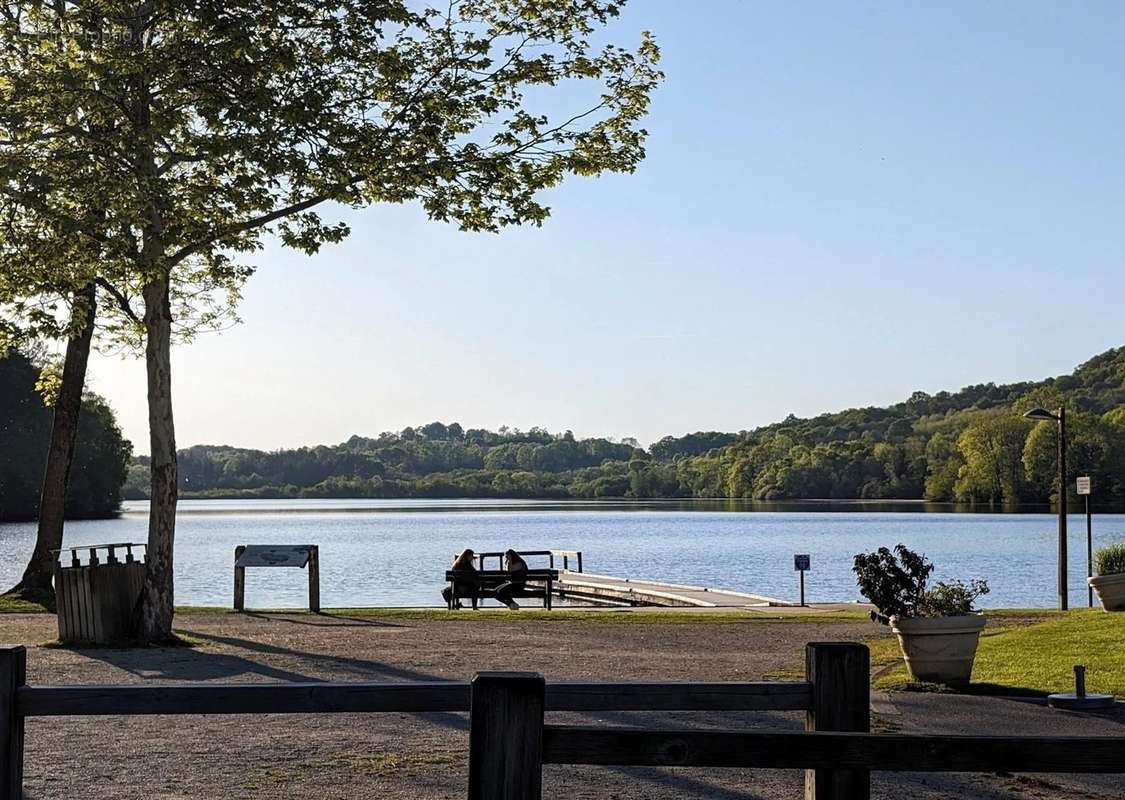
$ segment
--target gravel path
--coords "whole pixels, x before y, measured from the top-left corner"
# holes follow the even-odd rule
[[[469,678],[475,670],[536,670],[550,679],[652,679],[749,680],[801,674],[804,643],[821,640],[866,640],[885,631],[868,623],[732,623],[678,624],[500,621],[432,621],[298,615],[180,614],[177,630],[202,642],[200,647],[138,650],[94,649],[79,651],[33,646],[55,637],[54,618],[43,615],[0,616],[0,642],[30,644],[28,666],[30,683],[120,683],[144,681],[398,681]],[[379,798],[463,798],[467,771],[467,720],[462,713],[40,719],[28,720],[26,782],[31,798]],[[699,797],[741,800],[800,797],[804,777],[795,771],[546,767],[546,796],[642,800]],[[1013,707],[1022,732],[1047,733],[1060,723],[1084,731],[1085,717],[1067,721],[1037,706],[978,698],[957,698],[977,704],[952,715],[950,700],[939,696],[899,695],[877,705],[877,724],[900,730],[965,731],[966,720],[996,716],[987,724],[1008,731]],[[1119,797],[1122,785],[1113,779],[1049,781],[992,776],[878,776],[873,780],[876,797]],[[800,728],[803,715],[782,713],[678,714],[550,714],[552,721],[585,723]],[[1121,719],[1098,722],[1113,735],[1122,735]]]

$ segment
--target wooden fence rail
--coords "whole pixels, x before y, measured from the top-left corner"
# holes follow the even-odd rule
[[[664,731],[596,728],[569,726],[544,726],[543,731],[542,763],[635,766],[675,766],[798,769],[838,769],[843,767],[864,770],[934,772],[1033,772],[1125,773],[1125,737],[1034,737],[956,736],[759,731],[745,732],[707,731]]]
[[[20,717],[113,715],[311,713],[469,711],[471,686],[466,682],[347,683],[255,683],[174,685],[132,685],[20,686],[15,689],[15,713]],[[551,682],[546,687],[547,709],[554,711],[605,711],[807,710],[811,691],[808,683],[692,683],[670,682],[600,683]]]
[[[793,768],[806,769],[806,800],[855,800],[869,797],[870,770],[921,771],[1125,772],[1125,738],[919,736],[869,734],[869,664],[866,646],[820,642],[806,647],[806,681],[733,683],[640,682],[632,683],[546,682],[540,675],[523,673],[479,673],[472,682],[219,684],[108,686],[26,686],[26,653],[23,647],[0,648],[0,800],[22,799],[25,718],[38,716],[291,713],[470,712],[469,799],[479,800],[537,800],[542,796],[542,764]],[[609,711],[614,710],[805,710],[807,732],[607,729],[544,724],[544,711]]]

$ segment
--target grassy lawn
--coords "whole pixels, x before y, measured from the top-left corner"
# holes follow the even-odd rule
[[[686,611],[618,611],[607,609],[595,611],[562,609],[547,611],[528,608],[515,612],[500,608],[494,608],[451,612],[441,608],[425,609],[391,608],[333,608],[322,611],[323,615],[411,621],[447,621],[572,622],[626,624],[631,623],[664,624],[793,623],[827,623],[868,621],[867,613],[860,611],[836,611],[820,613],[785,613],[762,611],[704,612]],[[0,595],[0,613],[53,613],[42,605],[8,595]],[[230,608],[209,606],[177,606],[177,614],[237,614]],[[248,614],[310,614],[306,609],[250,609]]]
[[[355,617],[396,620],[468,622],[480,621],[527,622],[578,622],[594,624],[642,624],[825,623],[865,622],[870,620],[864,611],[836,611],[820,613],[790,613],[762,611],[701,612],[689,611],[618,611],[606,609],[596,611],[559,609],[550,611],[525,608],[515,612],[500,608],[451,611],[442,608],[426,609],[391,608],[332,608],[321,611],[325,616]],[[177,607],[178,613],[238,613],[229,609],[214,607]],[[309,614],[306,610],[283,609],[250,609],[248,614]]]
[[[9,595],[0,595],[0,614],[7,613],[51,613],[46,607],[40,604]]]
[[[972,693],[1040,696],[1054,692],[1074,691],[1073,666],[1080,663],[1087,667],[1087,691],[1109,693],[1125,698],[1125,615],[1106,613],[1100,610],[1077,610],[1064,613],[1045,614],[1041,621],[1028,625],[1005,623],[1005,614],[991,620],[982,635],[968,692]],[[894,665],[882,673],[875,671],[874,688],[884,690],[922,690],[941,691],[945,687],[912,683],[909,679],[895,639],[872,642],[872,665]]]

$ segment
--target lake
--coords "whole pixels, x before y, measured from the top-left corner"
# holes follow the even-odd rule
[[[467,546],[478,551],[560,549],[583,550],[586,571],[744,591],[795,600],[798,589],[792,555],[808,552],[812,568],[806,580],[809,601],[859,600],[851,570],[853,554],[899,543],[926,553],[936,564],[935,579],[985,577],[993,588],[982,604],[987,607],[1054,607],[1056,517],[1048,513],[1011,514],[922,511],[920,506],[805,505],[799,510],[736,510],[740,505],[720,502],[608,503],[535,501],[322,500],[246,501],[181,501],[176,546],[176,602],[181,605],[231,605],[233,550],[239,544],[319,544],[323,606],[439,606],[443,573],[455,552]],[[248,607],[300,607],[306,603],[307,578],[304,569],[251,569],[246,572]],[[147,502],[129,502],[118,519],[67,522],[66,545],[146,540]],[[16,582],[34,543],[35,523],[0,524],[0,583],[6,588]],[[1085,518],[1070,515],[1070,604],[1085,607]],[[1095,546],[1125,539],[1125,514],[1094,516]]]

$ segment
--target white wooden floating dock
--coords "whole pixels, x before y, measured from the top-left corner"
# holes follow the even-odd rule
[[[560,568],[558,580],[551,583],[552,596],[606,605],[696,608],[743,608],[796,607],[797,603],[760,595],[706,587],[663,582],[651,580],[603,575],[583,571],[582,551],[551,549],[525,551],[521,553],[524,557],[546,558],[550,569]],[[503,569],[503,551],[476,553],[477,564],[482,570],[494,559],[498,569]]]
[[[561,569],[558,581],[553,584],[554,593],[560,597],[617,604],[672,607],[723,608],[757,608],[795,605],[790,602],[766,596],[705,587],[602,575]]]

